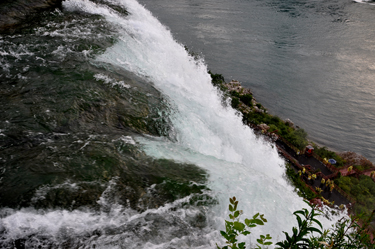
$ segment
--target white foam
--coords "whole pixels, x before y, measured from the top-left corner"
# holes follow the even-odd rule
[[[36,210],[31,208],[18,210],[0,209],[0,230],[3,235],[0,239],[0,247],[10,247],[15,239],[26,239],[26,248],[34,248],[40,246],[57,248],[69,246],[80,248],[153,248],[166,248],[171,245],[181,243],[180,248],[192,248],[191,244],[196,242],[198,248],[207,248],[206,246],[214,236],[217,236],[218,232],[207,229],[205,233],[198,229],[192,228],[183,220],[194,217],[199,211],[193,207],[189,209],[181,207],[184,203],[188,203],[191,197],[186,197],[156,209],[149,209],[145,212],[141,213],[114,203],[111,199],[106,198],[106,193],[111,191],[111,187],[115,184],[114,180],[103,193],[102,197],[98,203],[102,205],[104,211],[95,212],[90,210],[76,210],[72,211],[62,210]],[[180,226],[186,230],[181,232],[188,236],[176,236],[175,232],[180,230]],[[207,237],[211,232],[211,236]]]
[[[224,229],[224,221],[228,216],[228,197],[236,196],[240,201],[239,208],[244,210],[244,217],[250,217],[257,212],[264,213],[269,222],[267,225],[253,230],[254,235],[270,233],[274,240],[284,239],[283,231],[291,232],[291,227],[296,224],[292,213],[306,205],[284,178],[284,162],[270,144],[256,137],[250,128],[243,125],[241,118],[232,108],[223,106],[220,94],[211,84],[204,61],[196,61],[185,51],[184,47],[176,42],[169,30],[165,27],[147,10],[134,0],[115,0],[111,2],[125,7],[131,14],[127,17],[121,16],[109,8],[86,0],[67,0],[63,2],[64,9],[71,11],[81,11],[102,16],[109,22],[116,26],[120,35],[118,42],[96,58],[96,62],[112,64],[130,71],[152,82],[170,101],[171,109],[170,117],[173,127],[171,138],[157,138],[146,136],[133,138],[123,137],[122,141],[133,145],[138,143],[147,154],[155,158],[166,158],[181,162],[193,163],[205,169],[209,173],[208,185],[219,204],[206,210],[207,219],[212,222],[210,226],[201,229],[189,227],[186,221],[187,217],[199,209],[192,207],[187,208],[180,204],[188,202],[190,196],[158,208],[141,213],[125,208],[106,198],[106,191],[111,191],[111,184],[97,202],[108,211],[95,212],[90,210],[49,210],[37,211],[32,209],[12,210],[1,210],[7,215],[1,215],[0,229],[8,234],[7,240],[21,238],[38,234],[63,242],[66,237],[75,238],[78,242],[82,240],[84,246],[89,247],[95,245],[100,248],[166,248],[176,246],[180,248],[216,248],[215,242],[223,242],[217,230]],[[158,219],[148,221],[145,217],[151,214],[167,219],[166,225],[153,232],[160,232],[161,239],[147,237]],[[109,84],[118,82],[103,74],[96,74],[95,78]],[[189,234],[179,236],[173,233],[182,226]],[[136,233],[130,229],[135,223],[139,224]],[[332,221],[322,219],[326,228]],[[95,235],[95,230],[100,230],[102,235]],[[89,143],[89,138],[81,149]]]
[[[367,4],[371,5],[375,5],[374,1],[370,0],[353,0],[354,2]]]
[[[101,81],[100,80],[104,81],[105,84],[111,84],[113,86],[119,86],[125,88],[130,88],[131,86],[127,84],[126,85],[124,81],[118,81],[109,77],[109,76],[102,74],[95,74],[94,77],[97,81]]]
[[[119,17],[107,10],[100,12],[108,21],[114,23],[118,26],[121,35],[118,42],[113,46],[107,49],[105,53],[97,57],[97,61],[123,67],[154,83],[157,88],[169,98],[174,110],[171,116],[176,142],[166,139],[140,138],[136,140],[144,145],[146,153],[157,158],[166,158],[178,161],[195,163],[208,171],[210,178],[209,187],[213,190],[220,201],[216,219],[222,224],[226,213],[228,197],[234,195],[238,196],[246,208],[245,213],[251,215],[256,212],[264,212],[273,223],[262,231],[272,231],[274,235],[281,235],[283,230],[291,230],[293,217],[292,212],[307,205],[294,193],[293,189],[284,178],[284,162],[278,155],[275,148],[262,140],[257,139],[251,129],[242,124],[242,118],[231,107],[223,107],[221,97],[211,83],[211,79],[203,62],[194,60],[185,50],[183,46],[177,43],[168,29],[163,26],[152,14],[137,2],[133,0],[118,0],[117,3],[124,6],[130,13],[128,18]],[[93,11],[91,5],[82,9],[91,13],[97,13],[102,10],[101,7]],[[68,2],[76,2],[79,0],[69,0]]]

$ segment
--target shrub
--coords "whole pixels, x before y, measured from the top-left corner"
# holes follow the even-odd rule
[[[357,171],[361,172],[365,170],[364,166],[360,165],[355,165],[354,167]]]
[[[232,97],[231,105],[233,108],[237,108],[239,105],[239,99],[236,97]]]
[[[296,188],[296,191],[298,195],[309,200],[310,200],[317,197],[317,196],[306,184],[300,177],[299,174],[294,171],[290,164],[286,164],[286,174],[287,178],[291,181]]]
[[[357,204],[355,206],[354,210],[356,214],[364,213],[364,216],[369,216],[373,210],[375,205],[375,184],[373,180],[368,176],[364,175],[360,175],[359,178],[347,176],[336,179],[335,182],[338,186],[355,199],[357,200]]]
[[[334,152],[330,151],[325,147],[321,147],[321,148],[316,145],[313,145],[315,154],[319,155],[321,158],[325,158],[329,159],[332,158],[336,160],[336,166],[339,167],[343,166],[344,164],[344,160],[338,155]]]
[[[210,71],[207,72],[210,74],[211,78],[212,84],[216,86],[217,85],[224,83],[225,81],[224,76],[223,78],[222,74],[214,74]]]
[[[374,215],[375,210],[371,213],[370,218],[363,223],[363,225],[359,225],[358,218],[346,219],[342,218],[329,230],[325,230],[317,218],[323,212],[317,209],[306,201],[306,203],[310,206],[311,210],[304,208],[293,213],[296,217],[298,226],[292,228],[292,235],[284,231],[285,236],[285,240],[276,243],[277,248],[287,249],[310,248],[373,248],[370,237],[367,231],[370,221]],[[225,221],[226,231],[220,231],[221,235],[226,239],[227,246],[221,247],[217,246],[218,249],[246,249],[246,243],[242,242],[238,243],[238,236],[242,235],[246,236],[250,234],[249,228],[255,227],[258,225],[263,225],[267,221],[263,216],[258,213],[251,219],[245,219],[245,223],[240,221],[239,216],[243,213],[237,207],[238,202],[234,196],[230,201],[229,210],[231,214],[229,213],[230,221]],[[273,243],[267,240],[273,239],[268,233],[266,236],[262,235],[257,240],[257,248],[261,248],[260,245],[270,245]]]
[[[267,123],[265,122],[266,116],[267,114],[255,112],[252,112],[248,114],[247,113],[246,117],[249,122],[254,124],[257,125],[261,124],[262,123]]]
[[[269,132],[273,132],[276,133],[280,130],[279,129],[276,125],[272,124],[268,127],[270,127],[269,130]]]
[[[230,198],[229,210],[232,214],[229,214],[230,221],[225,220],[225,225],[226,231],[220,231],[221,235],[226,239],[228,246],[220,247],[216,244],[218,249],[226,249],[230,248],[235,249],[245,249],[246,247],[245,242],[237,243],[239,234],[240,235],[246,236],[252,233],[248,229],[253,228],[259,225],[264,225],[267,221],[262,213],[262,215],[258,214],[254,215],[252,219],[245,219],[243,224],[240,220],[240,215],[242,214],[242,210],[237,210],[238,202],[235,197],[232,198]],[[260,248],[259,244],[260,245],[270,245],[273,243],[267,240],[272,239],[268,233],[266,236],[262,235],[257,240],[258,244],[258,248]]]
[[[281,124],[279,123],[283,123],[283,122],[278,116],[271,116],[270,123],[272,123],[276,125]]]
[[[236,91],[232,90],[234,91],[230,91],[230,95],[233,97],[235,97],[240,98],[240,94]]]
[[[239,95],[240,100],[246,105],[250,107],[252,107],[253,106],[251,100],[252,102],[253,96],[250,94],[245,94],[240,96]]]
[[[300,150],[302,150],[307,146],[308,142],[307,137],[307,133],[302,129],[298,129],[296,130],[292,130],[285,139],[287,139],[292,145],[296,147]]]

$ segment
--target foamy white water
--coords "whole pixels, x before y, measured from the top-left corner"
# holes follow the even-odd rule
[[[241,117],[231,108],[223,106],[220,94],[211,84],[207,68],[203,61],[196,61],[187,53],[182,45],[177,43],[168,29],[161,24],[151,13],[134,0],[114,0],[109,2],[125,7],[130,13],[127,17],[122,16],[103,5],[99,5],[87,0],[66,0],[63,7],[69,11],[81,11],[102,16],[117,27],[119,34],[119,40],[103,54],[96,58],[95,64],[108,64],[128,70],[146,79],[164,94],[170,103],[171,109],[170,117],[173,127],[169,138],[141,137],[125,137],[132,144],[139,143],[147,154],[153,157],[172,159],[179,162],[193,163],[207,170],[209,177],[208,187],[220,203],[207,212],[210,227],[199,230],[191,229],[184,221],[199,211],[192,208],[185,209],[180,203],[187,200],[180,200],[154,210],[149,210],[141,214],[129,209],[125,209],[106,197],[106,192],[99,201],[100,205],[109,212],[96,213],[88,210],[75,211],[57,210],[36,211],[31,209],[18,211],[10,210],[4,211],[0,225],[0,230],[6,230],[9,236],[15,238],[36,234],[41,234],[61,240],[75,234],[79,240],[84,240],[87,233],[92,234],[99,227],[109,232],[87,239],[87,248],[94,244],[100,248],[119,248],[123,245],[129,248],[167,248],[177,244],[182,248],[216,248],[215,243],[221,240],[217,230],[224,229],[224,221],[227,217],[228,198],[235,195],[240,201],[240,206],[246,218],[258,212],[264,213],[269,222],[266,226],[255,229],[253,239],[259,235],[269,233],[276,241],[284,238],[282,231],[290,232],[295,223],[292,213],[306,205],[284,178],[284,161],[279,157],[275,148],[270,144],[256,137],[250,128],[243,125]],[[174,225],[172,229],[179,226],[190,232],[188,236],[177,236],[167,225],[161,228],[164,235],[161,239],[145,240],[143,235],[156,228],[151,224],[163,218]],[[136,235],[132,230],[137,224],[142,228]],[[105,83],[118,84],[122,83],[112,81],[108,78]],[[107,79],[106,75],[95,75],[99,79]],[[178,218],[178,225],[171,221]],[[105,191],[111,192],[111,184]],[[110,233],[114,229],[121,233]],[[332,222],[324,219],[326,225]],[[154,219],[146,218],[154,214]],[[191,241],[201,241],[196,245]]]
[[[375,3],[373,1],[369,0],[352,0],[355,2],[359,3],[363,3],[371,5],[375,5]]]

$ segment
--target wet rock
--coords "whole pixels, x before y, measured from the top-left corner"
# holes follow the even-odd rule
[[[366,168],[370,168],[374,167],[374,166],[371,161],[368,160],[368,159],[361,155],[357,153],[349,151],[344,151],[346,152],[342,152],[338,153],[339,156],[343,158],[345,162],[345,166],[354,165],[360,165],[365,167]]]
[[[242,103],[240,103],[238,107],[238,108],[242,113],[247,114],[251,112],[252,111],[250,107]]]
[[[0,3],[0,32],[8,31],[8,30],[16,28],[20,26],[29,18],[38,13],[42,11],[49,10],[61,7],[62,0],[35,0],[31,1],[23,0],[5,0]]]
[[[286,119],[285,122],[285,124],[289,125],[290,127],[294,127],[294,123],[289,119]]]
[[[227,87],[229,91],[234,91],[239,92],[243,89],[240,82],[235,80],[232,80],[230,83],[226,84],[226,88]]]
[[[226,88],[230,91],[235,91],[241,94],[241,95],[248,94],[253,95],[253,94],[250,89],[246,88],[243,88],[240,82],[236,80],[232,80],[232,81],[226,84],[225,83]]]
[[[255,112],[262,113],[266,112],[264,110],[259,108],[258,106],[254,106],[253,108]]]
[[[263,123],[264,124],[260,124],[259,127],[261,130],[268,131],[270,128],[267,124]]]

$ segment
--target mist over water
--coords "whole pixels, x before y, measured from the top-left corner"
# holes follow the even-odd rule
[[[263,227],[253,230],[252,242],[260,234],[270,233],[276,241],[284,238],[282,231],[291,231],[294,210],[307,206],[284,177],[284,163],[273,145],[255,136],[250,128],[243,125],[241,116],[225,103],[216,88],[212,86],[205,61],[192,58],[180,43],[175,41],[170,31],[147,10],[135,0],[90,1],[84,0],[68,0],[63,3],[64,12],[54,14],[65,18],[51,30],[39,30],[35,38],[61,36],[64,46],[57,44],[50,56],[28,53],[40,58],[44,65],[30,66],[31,70],[35,67],[58,68],[55,79],[68,78],[59,85],[54,97],[73,95],[72,101],[62,102],[67,108],[59,112],[60,103],[46,102],[51,107],[43,106],[43,119],[24,112],[33,126],[20,126],[26,130],[39,129],[38,133],[30,133],[26,144],[19,142],[27,152],[36,148],[33,156],[15,154],[16,161],[10,154],[19,148],[10,143],[10,130],[18,128],[16,120],[8,111],[9,122],[1,127],[9,154],[1,157],[5,164],[1,186],[11,194],[11,189],[18,186],[10,183],[13,177],[34,185],[19,197],[19,202],[8,208],[4,202],[0,214],[0,246],[16,245],[69,248],[173,248],[216,248],[215,243],[222,241],[218,231],[224,228],[224,221],[227,217],[228,198],[234,196],[238,198],[245,217],[249,217],[258,212],[264,213],[269,222]],[[94,18],[92,29],[71,30],[78,18]],[[12,71],[18,63],[4,56],[3,64],[9,65],[7,80],[18,74]],[[90,46],[76,44],[83,34],[87,35]],[[339,217],[321,218],[325,227]],[[32,166],[23,169],[18,162],[26,162]],[[60,67],[50,62],[61,58]],[[60,86],[70,83],[75,91]],[[25,58],[19,55],[19,61],[31,64]],[[72,113],[72,119],[59,113]],[[24,91],[17,94],[24,101]],[[33,172],[34,179],[29,179],[28,172]],[[99,46],[103,40],[106,46]],[[29,84],[25,78],[25,87]]]

